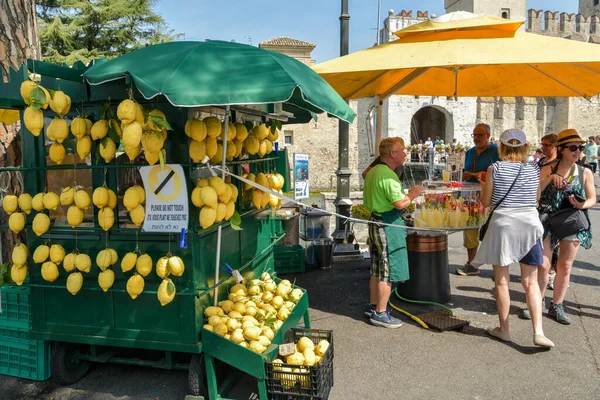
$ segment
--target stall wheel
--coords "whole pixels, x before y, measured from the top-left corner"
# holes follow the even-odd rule
[[[208,399],[208,393],[206,371],[205,367],[204,354],[194,354],[191,359],[190,364],[188,376],[188,382],[190,391],[192,395],[197,396],[202,396]]]
[[[68,385],[72,384],[83,378],[88,372],[90,368],[90,362],[86,360],[81,359],[79,350],[75,346],[65,343],[57,342],[52,346],[50,363],[51,375],[59,384]]]

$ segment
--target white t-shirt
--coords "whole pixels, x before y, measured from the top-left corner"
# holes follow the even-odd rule
[[[429,146],[428,147],[428,148],[432,148],[433,146],[433,142],[431,140],[427,140],[426,142],[425,140],[425,145]]]

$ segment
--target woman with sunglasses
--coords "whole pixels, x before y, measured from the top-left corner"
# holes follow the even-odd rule
[[[568,129],[560,132],[556,143],[558,163],[543,168],[540,175],[540,209],[549,215],[567,207],[585,210],[594,206],[596,202],[596,196],[592,171],[577,164],[585,142],[579,135],[575,129]],[[544,271],[548,271],[553,248],[557,245],[561,248],[556,268],[557,270],[554,284],[553,299],[548,311],[548,316],[554,318],[557,322],[567,325],[571,323],[570,318],[566,315],[563,304],[567,289],[569,285],[571,268],[580,246],[586,249],[590,248],[592,244],[592,235],[591,228],[560,239],[548,230],[548,218],[542,218],[544,229]]]

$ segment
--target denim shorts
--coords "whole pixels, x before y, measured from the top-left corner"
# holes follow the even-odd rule
[[[520,261],[520,263],[533,266],[539,266],[543,264],[543,253],[541,245],[539,239],[534,246],[530,250]]]

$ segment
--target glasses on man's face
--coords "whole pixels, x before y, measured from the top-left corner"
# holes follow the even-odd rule
[[[577,150],[582,151],[585,149],[585,146],[581,145],[571,145],[566,147],[572,152],[576,152]]]
[[[541,143],[541,146],[544,147],[551,147],[554,145],[551,143]]]
[[[479,134],[475,133],[471,135],[473,139],[474,138],[481,138],[485,137],[486,134]]]

